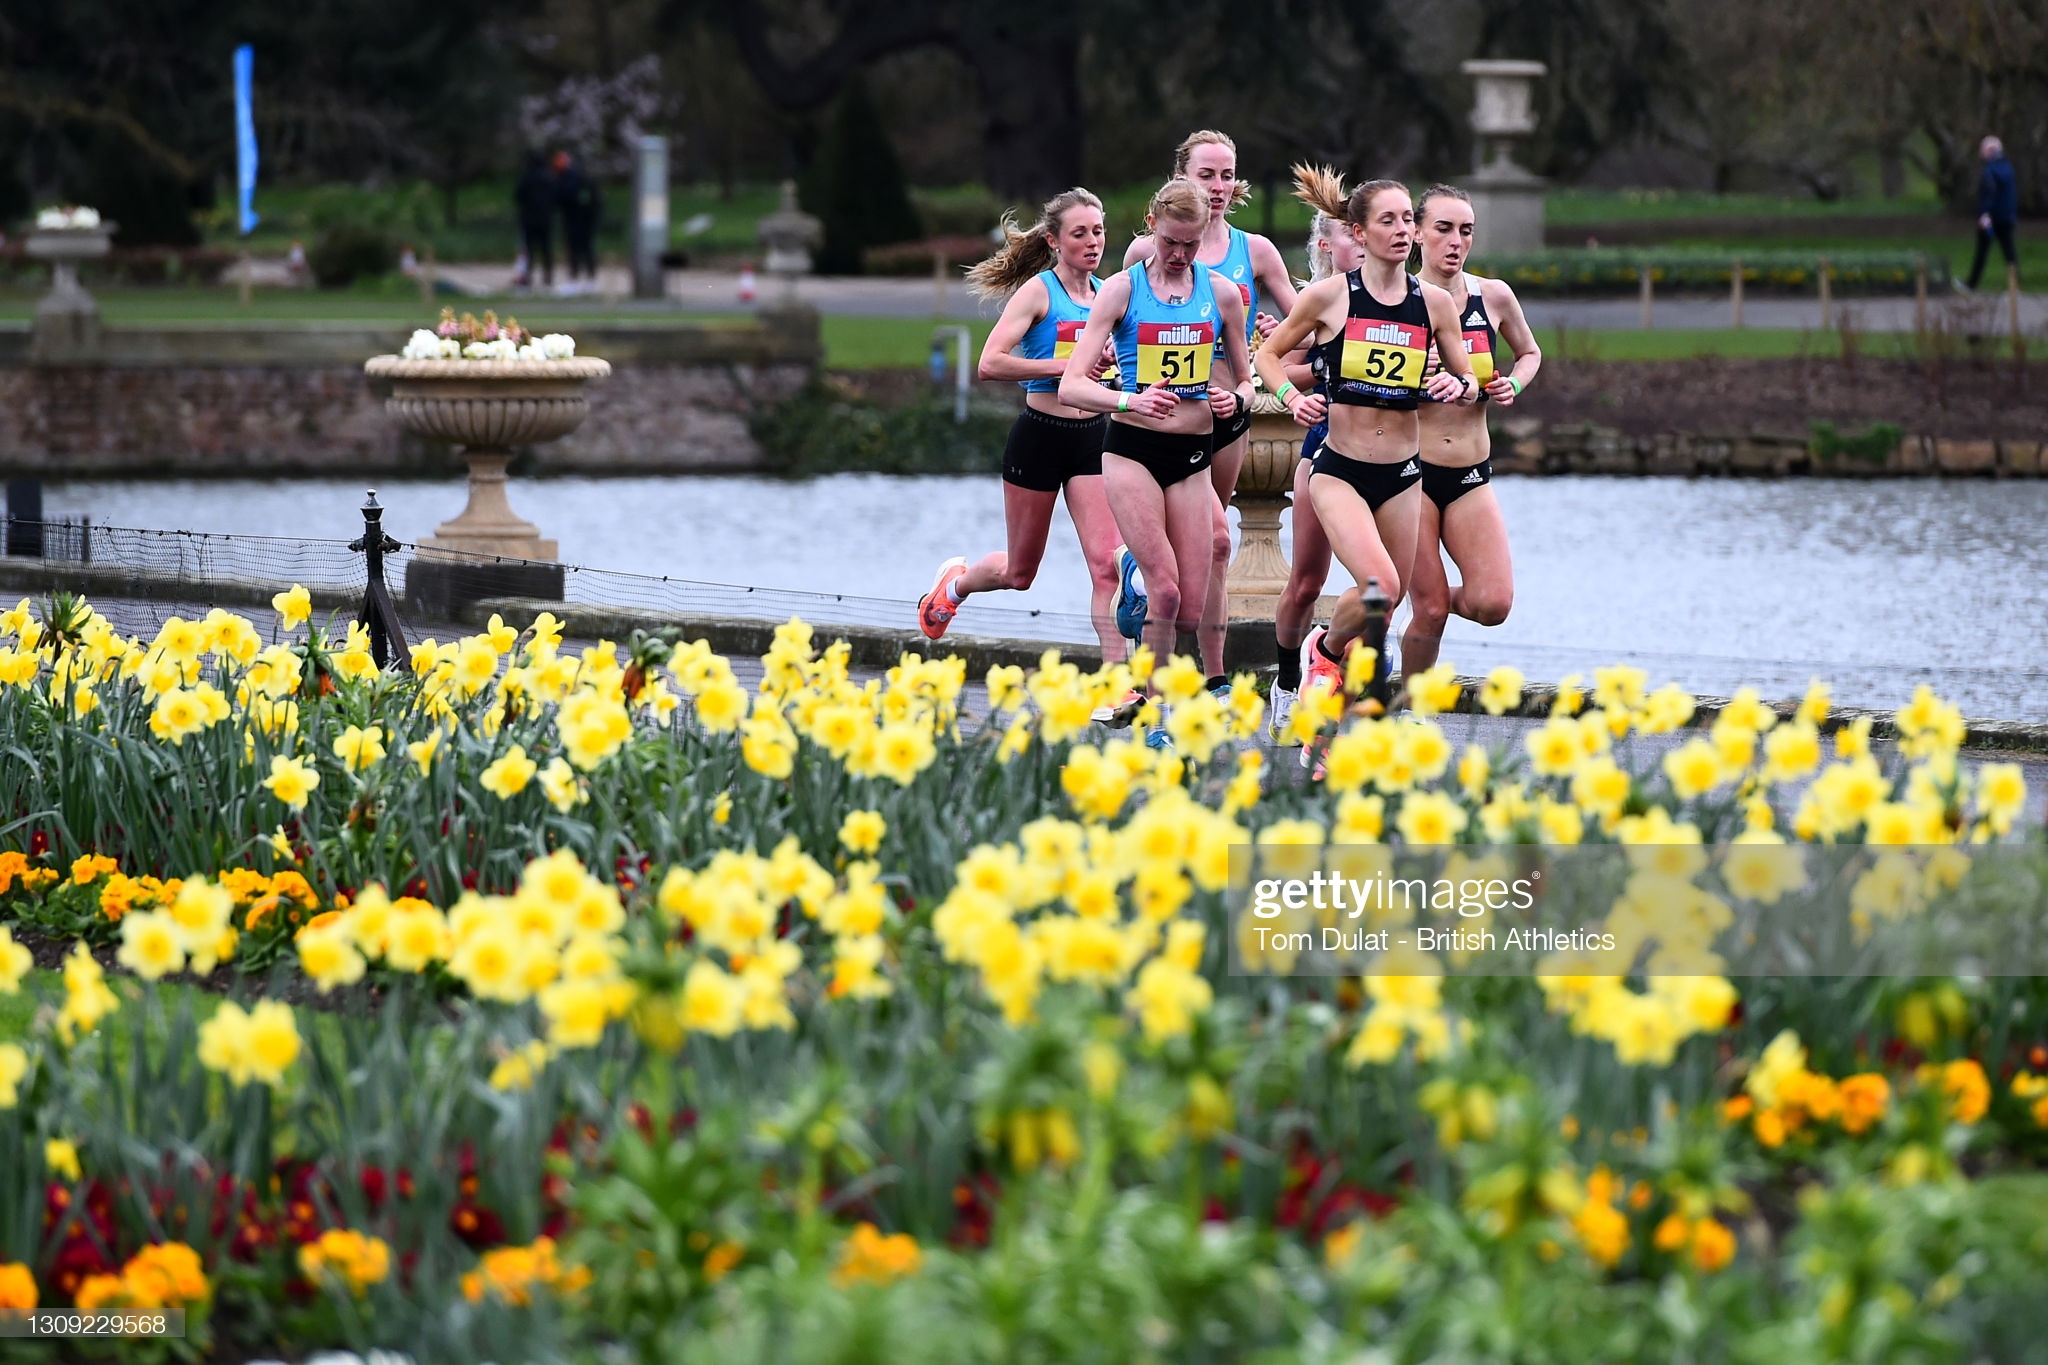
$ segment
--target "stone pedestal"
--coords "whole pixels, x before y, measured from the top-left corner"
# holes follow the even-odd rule
[[[48,261],[52,267],[52,288],[37,305],[31,340],[31,359],[38,363],[88,363],[101,358],[102,327],[96,302],[79,282],[77,271],[79,263],[107,255],[115,225],[108,223],[92,228],[35,230],[25,240],[25,251],[33,258]]]
[[[1273,664],[1275,614],[1292,569],[1280,545],[1281,518],[1290,503],[1301,442],[1306,433],[1275,400],[1262,392],[1255,398],[1246,456],[1231,499],[1239,514],[1240,544],[1227,572],[1229,611],[1225,652],[1225,667],[1232,671],[1263,668]],[[1318,602],[1318,615],[1326,618],[1336,599],[1324,595]]]
[[[418,609],[442,616],[463,603],[500,595],[562,599],[564,570],[557,564],[558,544],[512,510],[505,490],[505,469],[516,448],[552,441],[575,429],[589,412],[583,385],[611,373],[607,361],[585,357],[553,361],[413,360],[384,355],[365,363],[366,374],[392,381],[386,410],[410,431],[425,438],[460,445],[469,469],[468,499],[463,512],[420,541],[406,577],[406,597]]]
[[[1481,252],[1515,253],[1539,251],[1544,245],[1544,193],[1548,183],[1514,162],[1513,145],[1534,133],[1538,124],[1533,109],[1533,83],[1548,70],[1543,63],[1511,60],[1475,60],[1462,63],[1460,70],[1474,80],[1475,103],[1470,116],[1474,137],[1475,167],[1466,187],[1472,200]]]
[[[1477,236],[1484,251],[1503,253],[1524,253],[1540,251],[1544,245],[1546,180],[1508,161],[1498,161],[1477,169],[1465,183],[1473,205]]]

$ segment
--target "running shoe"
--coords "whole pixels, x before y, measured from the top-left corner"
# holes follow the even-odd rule
[[[1290,722],[1298,697],[1298,692],[1281,687],[1276,683],[1271,689],[1268,701],[1269,723],[1269,733],[1275,747],[1299,747],[1299,741],[1291,733]]]
[[[956,556],[947,560],[940,565],[932,587],[918,602],[918,622],[923,633],[934,642],[942,637],[956,614],[958,604],[953,601],[947,590],[954,580],[964,575],[966,568],[965,558]]]
[[[1091,714],[1091,721],[1115,728],[1124,728],[1129,726],[1144,703],[1144,696],[1133,689],[1108,705],[1096,708]]]
[[[1145,734],[1145,745],[1149,750],[1172,752],[1175,747],[1171,737],[1163,723],[1152,727]]]
[[[1326,634],[1325,628],[1317,627],[1310,633],[1303,646],[1303,691],[1307,690],[1319,680],[1324,681],[1335,696],[1345,695],[1345,665],[1326,657],[1320,646]]]
[[[1118,582],[1113,597],[1113,609],[1119,633],[1132,641],[1141,641],[1148,610],[1148,595],[1138,586],[1139,572],[1136,559],[1126,546],[1120,545],[1117,552]]]

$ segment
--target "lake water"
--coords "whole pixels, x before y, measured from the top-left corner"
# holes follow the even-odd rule
[[[1624,660],[1700,692],[1725,692],[1746,681],[1772,696],[1795,696],[1813,675],[1831,679],[1842,702],[1894,706],[1925,680],[1977,717],[2047,720],[2048,482],[1504,478],[1495,483],[1510,526],[1518,578],[1513,616],[1492,631],[1453,621],[1443,655],[1469,673],[1512,662],[1537,680]],[[775,614],[802,610],[822,620],[904,619],[942,557],[979,554],[1003,544],[1001,489],[997,479],[845,475],[793,483],[744,477],[512,480],[512,504],[559,541],[564,562],[670,579],[644,586],[647,600]],[[346,539],[359,532],[360,484],[336,480],[56,483],[45,490],[50,514],[89,514],[99,524]],[[1028,592],[970,600],[955,628],[978,633],[1088,641],[1086,575],[1069,522],[1059,517],[1038,583]],[[462,507],[464,490],[454,482],[385,484],[386,526],[403,541],[421,536]],[[569,596],[634,601],[634,583],[571,574]],[[749,595],[699,584],[747,585]]]

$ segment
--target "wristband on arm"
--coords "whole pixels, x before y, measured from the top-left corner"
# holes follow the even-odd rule
[[[1298,391],[1295,385],[1290,380],[1283,383],[1274,395],[1284,406],[1289,396]]]
[[[1128,392],[1120,392],[1118,398],[1117,411],[1122,412],[1129,412],[1130,396]]]
[[[1512,374],[1508,374],[1506,377],[1514,391],[1516,397],[1520,396],[1525,387],[1522,381]]]

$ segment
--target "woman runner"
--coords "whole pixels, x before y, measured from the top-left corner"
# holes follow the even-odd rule
[[[1211,465],[1213,427],[1247,409],[1252,395],[1248,357],[1238,345],[1216,350],[1217,337],[1236,337],[1245,324],[1242,297],[1227,279],[1196,263],[1209,213],[1203,195],[1187,180],[1170,180],[1154,195],[1146,215],[1155,251],[1102,285],[1059,385],[1060,402],[1086,411],[1112,413],[1102,461],[1108,500],[1117,525],[1148,586],[1149,602],[1142,637],[1161,662],[1172,655],[1177,630],[1200,632],[1200,652],[1221,662],[1221,630],[1211,631],[1202,614],[1208,591],[1215,495],[1204,475]],[[1125,391],[1110,390],[1095,378],[1102,346],[1113,337]],[[1155,748],[1167,744],[1163,726],[1155,726],[1146,739]]]
[[[1511,406],[1541,367],[1541,352],[1512,290],[1504,281],[1465,274],[1474,232],[1474,211],[1466,192],[1440,183],[1426,191],[1417,205],[1422,281],[1446,290],[1458,312],[1466,349],[1481,393],[1481,403],[1469,406],[1426,404],[1419,410],[1424,498],[1409,593],[1414,615],[1402,638],[1402,669],[1408,677],[1435,664],[1448,615],[1455,614],[1487,627],[1504,622],[1514,599],[1512,564],[1503,516],[1491,487],[1490,441],[1485,404]],[[1459,568],[1462,581],[1455,589],[1447,580],[1439,545]],[[1498,343],[1504,341],[1512,354],[1511,368],[1501,371],[1496,360]]]
[[[1329,435],[1315,458],[1309,483],[1312,504],[1334,552],[1357,584],[1345,592],[1327,630],[1312,631],[1305,645],[1307,684],[1326,679],[1334,692],[1343,693],[1347,654],[1366,628],[1362,586],[1376,578],[1391,602],[1399,602],[1412,569],[1421,495],[1417,408],[1425,392],[1436,401],[1471,403],[1477,392],[1450,297],[1441,288],[1408,277],[1405,266],[1414,237],[1414,211],[1406,188],[1395,180],[1369,181],[1348,194],[1334,171],[1296,167],[1297,196],[1328,216],[1345,220],[1366,254],[1362,267],[1308,286],[1286,319],[1267,338],[1255,360],[1261,376],[1299,424],[1307,428],[1328,417]],[[1323,357],[1330,398],[1301,393],[1284,375],[1285,356],[1304,341],[1313,341]],[[1444,367],[1426,380],[1424,371],[1431,338],[1435,338]]]
[[[1207,200],[1207,215],[1198,260],[1234,285],[1244,304],[1246,347],[1256,347],[1261,335],[1275,325],[1274,315],[1260,320],[1261,289],[1272,300],[1281,316],[1294,306],[1295,289],[1279,250],[1264,236],[1246,233],[1228,223],[1228,216],[1250,199],[1249,183],[1238,178],[1234,141],[1221,131],[1203,130],[1190,134],[1176,149],[1173,178],[1191,182]],[[1230,418],[1218,418],[1214,434],[1215,452],[1209,475],[1218,500],[1214,513],[1210,578],[1202,613],[1204,665],[1212,687],[1224,686],[1222,655],[1228,608],[1225,586],[1231,547],[1227,511],[1245,455],[1251,418],[1248,409]],[[1125,256],[1126,267],[1151,257],[1156,246],[1150,237],[1142,235],[1134,240]],[[1129,576],[1127,560],[1118,567],[1125,581]],[[1226,339],[1218,337],[1218,357]]]
[[[1301,684],[1301,650],[1314,619],[1316,605],[1327,579],[1331,560],[1330,544],[1315,513],[1309,488],[1313,462],[1328,432],[1327,416],[1309,428],[1302,441],[1294,477],[1290,574],[1276,608],[1275,629],[1278,671],[1268,702],[1269,732],[1276,745],[1294,745],[1289,723]],[[1363,264],[1364,252],[1344,221],[1315,212],[1307,244],[1310,283],[1345,274]],[[1299,363],[1292,354],[1286,370],[1288,381],[1326,400],[1328,393],[1319,351],[1311,344]]]
[[[1092,274],[1104,250],[1104,215],[1099,198],[1077,187],[1048,200],[1037,223],[1021,231],[1005,220],[1006,246],[968,272],[969,289],[978,297],[1008,300],[982,351],[978,373],[983,380],[1015,380],[1026,390],[1026,408],[1013,425],[1004,452],[1003,470],[1007,549],[988,553],[970,567],[961,556],[946,560],[918,606],[919,625],[928,639],[941,639],[965,597],[977,592],[1029,589],[1041,564],[1056,500],[1064,493],[1091,577],[1091,612],[1106,663],[1123,659],[1128,648],[1116,629],[1112,609],[1118,535],[1103,486],[1101,453],[1108,418],[1059,402],[1058,385],[1101,283]]]

